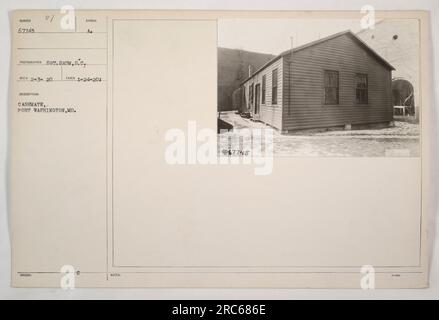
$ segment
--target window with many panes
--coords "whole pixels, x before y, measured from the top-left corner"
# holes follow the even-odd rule
[[[249,87],[249,96],[250,104],[253,104],[253,100],[254,84],[251,84]]]
[[[339,104],[339,71],[325,70],[324,73],[324,85],[325,89],[324,96],[324,100],[325,104]]]
[[[272,72],[272,104],[275,105],[277,104],[278,88],[278,69],[274,69]]]
[[[368,76],[365,74],[356,74],[356,103],[359,104],[367,104],[368,102]]]
[[[264,104],[265,104],[266,90],[266,75],[263,75],[262,80],[261,99],[261,103]]]

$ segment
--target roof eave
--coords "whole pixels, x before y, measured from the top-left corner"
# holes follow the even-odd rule
[[[272,59],[265,64],[256,71],[252,76],[241,82],[241,86],[247,82],[260,72],[266,68],[279,59],[287,55],[301,50],[318,44],[338,37],[344,35],[348,34],[352,36],[356,40],[362,44],[371,54],[385,66],[392,70],[392,71],[397,70],[393,66],[382,57],[366,43],[350,30],[347,30],[340,32],[321,39],[316,40],[298,47],[283,52]]]

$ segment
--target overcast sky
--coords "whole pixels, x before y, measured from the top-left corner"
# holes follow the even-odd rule
[[[296,47],[332,34],[350,29],[354,32],[361,30],[360,24],[360,20],[336,19],[221,19],[218,23],[218,45],[222,47],[252,51],[277,55],[286,50],[291,48],[291,42],[290,38],[293,37],[294,48]]]

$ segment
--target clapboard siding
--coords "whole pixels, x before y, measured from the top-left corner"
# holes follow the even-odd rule
[[[392,121],[393,117],[393,112],[391,90],[391,70],[368,51],[365,47],[361,45],[349,33],[339,36],[287,55],[283,57],[283,67],[285,71],[283,75],[284,101],[282,120],[282,130],[291,130],[335,126],[349,124],[359,124],[378,123]],[[333,70],[339,72],[339,105],[324,105],[324,70]],[[356,73],[368,74],[368,105],[356,105],[355,84]]]
[[[247,110],[251,113],[253,118],[258,119],[271,126],[280,130],[282,129],[282,118],[283,114],[282,107],[284,103],[283,100],[283,80],[284,76],[283,67],[283,58],[281,57],[275,61],[249,79],[244,85],[245,100],[247,104]],[[253,103],[250,103],[249,94],[249,88],[253,83],[255,88],[257,84],[261,84],[261,90],[259,98],[262,102],[262,78],[265,74],[266,78],[266,95],[264,104],[260,103],[260,111],[259,116],[254,114],[255,108],[254,110],[256,99],[253,100]],[[278,86],[277,105],[272,105],[272,72],[274,69],[278,69]]]

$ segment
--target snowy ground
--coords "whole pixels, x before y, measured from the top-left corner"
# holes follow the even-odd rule
[[[274,154],[280,156],[320,156],[343,157],[381,157],[385,156],[394,157],[415,157],[420,155],[419,136],[419,125],[404,122],[396,121],[394,127],[379,129],[353,130],[311,130],[296,132],[292,134],[282,134],[278,131],[274,131]],[[262,123],[243,118],[233,112],[222,112],[221,119],[232,124],[234,129],[253,128],[267,129],[269,127]],[[219,148],[221,153],[225,154],[226,150],[231,150],[226,139],[220,139]],[[236,136],[232,133],[225,133],[218,135],[222,138]],[[250,149],[250,143],[245,143],[239,148],[245,150]]]

